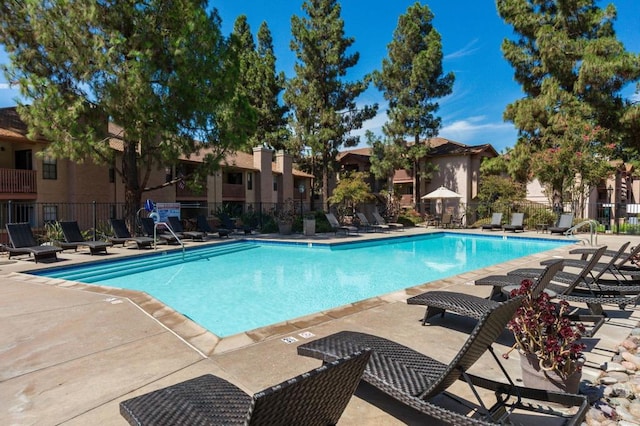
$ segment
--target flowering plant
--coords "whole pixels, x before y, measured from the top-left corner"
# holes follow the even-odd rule
[[[293,223],[296,216],[296,211],[293,199],[289,198],[280,206],[275,210],[274,215],[279,223]]]
[[[541,369],[547,371],[553,371],[564,379],[582,367],[583,351],[586,346],[579,342],[585,329],[582,323],[572,324],[566,315],[570,309],[569,304],[563,300],[556,304],[551,302],[550,297],[547,293],[541,292],[537,297],[533,297],[531,290],[533,284],[532,280],[524,279],[519,288],[511,291],[511,297],[524,295],[524,302],[518,309],[512,320],[508,323],[508,327],[514,335],[516,343],[503,357],[508,358],[508,353],[517,348],[524,354],[534,354],[538,357]]]

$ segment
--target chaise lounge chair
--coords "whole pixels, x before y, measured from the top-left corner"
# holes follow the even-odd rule
[[[574,216],[572,212],[567,214],[562,214],[558,221],[557,226],[547,228],[548,232],[552,234],[557,233],[562,234],[569,230],[573,225],[573,220]]]
[[[203,241],[204,237],[206,237],[206,233],[204,233],[197,231],[185,231],[179,218],[175,216],[169,216],[168,219],[169,225],[176,235],[181,236],[186,238],[190,238],[195,241]]]
[[[357,227],[349,225],[341,225],[333,213],[325,213],[325,216],[333,230],[336,234],[341,231],[347,235],[352,232],[357,234],[359,230]]]
[[[220,238],[225,237],[229,237],[229,235],[232,231],[228,229],[219,228],[215,230],[210,226],[205,216],[203,215],[198,215],[196,221],[197,230],[204,233],[208,236],[208,235],[217,233]]]
[[[358,212],[356,214],[360,223],[361,227],[365,229],[366,230],[371,230],[375,231],[379,230],[384,232],[385,230],[387,231],[391,229],[388,225],[384,225],[372,224],[368,219],[364,213]]]
[[[298,346],[298,354],[330,362],[352,352],[369,348],[373,352],[363,375],[363,380],[399,401],[421,412],[452,424],[460,425],[508,423],[513,410],[534,410],[548,415],[563,416],[545,403],[557,403],[574,409],[565,422],[578,426],[584,417],[589,406],[586,397],[577,395],[544,391],[516,386],[506,372],[491,346],[502,332],[522,302],[522,297],[516,297],[494,307],[484,313],[460,350],[449,363],[444,363],[408,347],[384,338],[360,332],[343,331]],[[459,378],[467,382],[478,400],[478,413],[483,419],[471,418],[441,406],[434,397],[442,394]],[[502,383],[468,374],[469,368],[488,350],[499,365],[508,383]],[[496,402],[489,407],[481,398],[476,388],[483,388],[495,392]],[[535,400],[524,402],[524,398]],[[544,416],[539,421],[544,422]]]
[[[422,305],[427,307],[421,324],[426,325],[427,321],[432,317],[439,314],[443,317],[447,310],[463,316],[479,319],[489,310],[498,306],[501,302],[494,300],[490,297],[485,299],[477,296],[463,293],[444,291],[429,291],[407,299],[407,304],[412,305]],[[561,260],[555,259],[555,262],[550,264],[534,279],[534,283],[531,289],[532,295],[535,297],[546,289],[554,275],[561,270],[563,265]]]
[[[120,403],[120,414],[132,425],[276,425],[336,425],[359,382],[370,356],[370,351],[362,350],[353,353],[301,375],[259,392],[252,397],[228,381],[210,374],[201,376],[181,383],[124,401]]]
[[[142,227],[143,233],[147,236],[153,239],[164,242],[168,244],[176,244],[181,243],[178,236],[166,231],[165,224],[163,223],[157,226],[153,219],[149,217],[144,218],[140,218],[140,222]]]
[[[36,263],[42,259],[50,258],[57,259],[57,253],[62,251],[62,248],[55,246],[42,246],[37,243],[33,235],[31,227],[28,223],[7,223],[6,228],[9,238],[10,246],[3,247],[9,252],[9,257],[22,254],[28,254],[33,256]]]
[[[503,213],[493,213],[492,216],[491,223],[482,225],[482,229],[485,230],[498,230],[502,229],[502,223],[501,225]]]
[[[375,224],[382,225],[387,225],[392,229],[402,231],[404,231],[404,226],[402,223],[392,222],[388,222],[376,211],[375,210],[372,214],[374,218]]]
[[[136,237],[132,236],[128,229],[124,220],[122,219],[110,219],[110,223],[113,231],[115,235],[114,237],[109,237],[109,240],[114,244],[122,244],[123,248],[127,242],[135,242],[138,249],[144,248],[148,248],[152,246],[154,241],[153,238],[145,237]]]
[[[77,221],[59,221],[66,242],[59,242],[62,249],[72,248],[77,251],[80,246],[88,247],[91,255],[99,253],[107,253],[107,247],[114,245],[110,242],[100,241],[86,241],[83,236],[78,225]]]
[[[524,231],[524,213],[513,213],[511,219],[511,223],[503,225],[503,229],[505,232],[508,231],[514,232],[520,231]]]

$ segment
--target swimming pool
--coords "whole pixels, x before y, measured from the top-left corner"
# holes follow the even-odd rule
[[[335,245],[282,243],[259,241],[237,241],[181,251],[158,253],[126,259],[37,271],[33,274],[107,286],[144,291],[187,316],[216,335],[223,337],[340,306],[383,294],[555,248],[571,242],[528,238],[510,238],[452,233],[436,233],[417,236]]]

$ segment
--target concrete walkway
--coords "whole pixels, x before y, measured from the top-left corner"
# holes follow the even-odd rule
[[[447,363],[458,351],[475,322],[450,314],[426,327],[419,325],[425,308],[405,304],[406,298],[426,290],[443,289],[487,296],[490,288],[476,288],[471,282],[482,276],[505,273],[518,267],[537,266],[540,260],[555,256],[566,256],[573,245],[371,299],[221,340],[147,295],[35,277],[21,273],[32,268],[51,265],[0,257],[0,424],[15,425],[31,424],[48,425],[127,424],[119,414],[118,404],[121,400],[207,373],[217,374],[252,393],[318,366],[319,361],[296,355],[296,346],[307,340],[345,329],[362,331],[390,338]],[[374,424],[379,425],[422,424],[434,422],[365,385],[361,385],[342,417],[340,424]],[[610,317],[594,338],[586,340],[590,349],[583,378],[596,379],[601,365],[609,361],[619,344],[640,321],[639,309],[618,310],[608,306]],[[499,378],[500,374],[492,358],[487,354],[471,370],[478,375]],[[65,251],[56,265],[74,264],[99,258],[86,253]],[[639,245],[640,237],[599,235],[598,242],[615,249],[627,240]],[[520,377],[517,353],[504,363],[512,377]],[[450,391],[474,403],[465,383],[458,383]],[[496,353],[503,353],[513,340],[506,331],[496,345]],[[111,248],[109,257],[139,254],[138,250],[127,248]],[[517,236],[540,237],[548,235],[526,232]],[[315,237],[314,241],[334,239],[332,235]],[[421,228],[409,231],[405,234],[431,232]],[[363,234],[358,238],[375,238],[382,234]],[[453,400],[444,397],[443,403],[454,404]]]

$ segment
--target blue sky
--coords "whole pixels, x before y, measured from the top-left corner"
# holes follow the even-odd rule
[[[499,152],[515,144],[516,132],[512,125],[503,121],[502,115],[506,105],[523,96],[520,87],[513,80],[513,70],[503,58],[500,49],[502,39],[513,36],[511,29],[498,17],[494,0],[457,1],[445,0],[424,1],[435,15],[434,26],[443,38],[444,72],[454,71],[456,78],[453,93],[439,101],[443,125],[439,136],[470,145],[491,143]],[[371,0],[367,1],[343,0],[341,4],[346,36],[356,38],[350,52],[359,52],[360,60],[357,66],[350,69],[347,80],[358,79],[375,69],[379,69],[383,58],[387,56],[386,46],[391,40],[398,19],[416,0]],[[217,8],[222,19],[222,31],[229,34],[237,17],[242,14],[246,15],[254,35],[262,22],[266,21],[272,33],[278,69],[284,71],[288,78],[293,76],[294,53],[289,48],[291,39],[290,20],[292,15],[305,16],[302,7],[303,0],[213,0],[209,3]],[[597,2],[602,7],[612,2],[618,10],[618,18],[615,23],[616,33],[628,51],[640,53],[640,0],[613,0]],[[376,88],[371,88],[357,100],[364,104],[379,103],[379,116],[367,122],[361,134],[367,129],[380,133],[381,126],[386,120],[386,103]],[[13,105],[16,92],[8,88],[4,77],[0,75],[0,107]],[[635,96],[635,87],[629,87],[624,94],[629,97]],[[7,61],[6,55],[0,52],[0,62]]]

